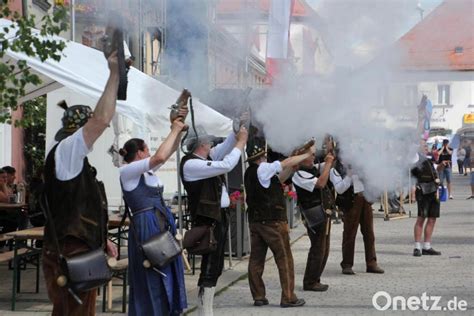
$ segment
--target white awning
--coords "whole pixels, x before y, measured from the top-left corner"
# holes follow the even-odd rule
[[[66,47],[63,52],[63,56],[59,62],[49,59],[43,62],[39,58],[30,57],[23,53],[8,51],[3,61],[7,61],[9,58],[26,60],[28,66],[42,78],[42,84],[38,86],[27,86],[27,95],[18,102],[21,103],[54,90],[60,87],[65,86],[77,92],[98,100],[105,86],[109,73],[107,63],[102,52],[75,42],[69,41],[59,37],[53,37],[57,40],[62,40],[66,42]],[[152,129],[158,126],[169,126],[169,106],[175,102],[180,93],[172,88],[132,67],[128,74],[127,101],[117,101],[117,112],[129,118],[136,124]],[[227,136],[233,126],[231,120],[195,99],[193,103],[196,123],[205,127],[208,132],[217,136]],[[4,19],[0,19],[0,27],[5,27],[11,25],[11,21]],[[12,39],[16,35],[11,31],[6,38]],[[38,31],[36,36],[41,37]],[[89,104],[94,108],[94,104]]]

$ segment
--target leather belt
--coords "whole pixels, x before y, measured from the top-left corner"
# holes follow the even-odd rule
[[[134,216],[140,214],[138,213],[142,213],[146,211],[153,210],[156,208],[153,206],[150,207],[147,207],[140,209],[136,211],[133,211],[132,214]]]

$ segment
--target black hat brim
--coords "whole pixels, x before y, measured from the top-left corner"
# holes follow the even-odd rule
[[[77,129],[75,130],[67,130],[64,128],[60,128],[62,129],[59,129],[55,136],[55,140],[59,142],[60,141],[61,141],[74,133]]]
[[[261,157],[267,153],[266,151],[263,151],[259,153],[250,157],[249,156],[245,162],[251,162]]]

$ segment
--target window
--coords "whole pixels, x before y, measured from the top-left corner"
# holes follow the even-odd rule
[[[438,85],[438,104],[441,105],[450,105],[450,86],[448,85]]]

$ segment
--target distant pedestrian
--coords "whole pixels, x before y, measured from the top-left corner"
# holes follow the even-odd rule
[[[431,158],[433,162],[437,163],[439,158],[438,149],[436,144],[433,144],[432,148],[431,149]]]
[[[466,153],[464,161],[464,166],[463,164],[464,170],[464,175],[467,176],[467,170],[469,167],[469,171],[472,172],[471,163],[471,156],[472,150],[471,145],[471,141],[468,141],[467,145],[464,148]]]
[[[464,173],[463,168],[464,162],[466,155],[466,151],[463,147],[459,147],[457,150],[457,160],[458,170],[459,174],[463,174]]]
[[[448,191],[449,199],[453,199],[452,192],[451,184],[452,168],[452,158],[453,148],[448,146],[449,140],[445,139],[441,148],[438,152],[439,156],[438,163],[439,164],[438,168],[441,184],[443,184],[445,178],[446,179]]]
[[[471,196],[466,199],[474,199],[474,174],[471,170],[470,188],[471,186]]]
[[[441,252],[434,250],[431,245],[432,235],[437,218],[440,216],[440,203],[438,195],[438,183],[440,183],[437,172],[432,162],[426,155],[428,152],[428,148],[424,142],[421,145],[420,152],[418,155],[418,160],[411,172],[413,176],[417,179],[416,192],[416,198],[418,206],[418,215],[414,230],[414,237],[415,243],[413,255],[417,257],[424,255],[441,255]],[[425,220],[427,220],[426,225],[424,228],[424,241],[423,250],[421,247],[421,241]]]

